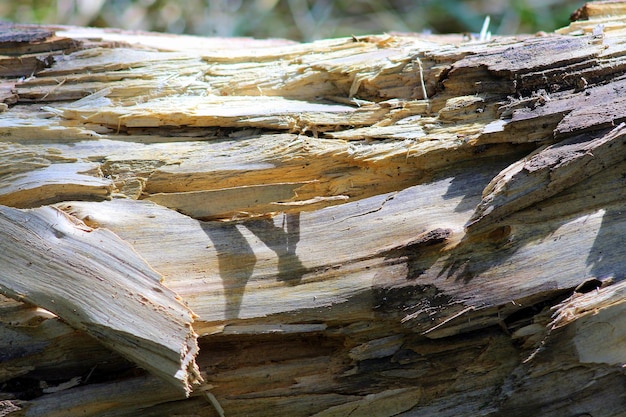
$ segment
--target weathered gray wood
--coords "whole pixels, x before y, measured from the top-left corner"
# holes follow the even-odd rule
[[[475,229],[500,219],[514,212],[546,199],[602,171],[608,170],[611,166],[626,160],[626,131],[623,123],[614,129],[594,135],[582,134],[538,150],[517,163],[513,164],[496,176],[483,192],[483,198],[466,227]]]
[[[47,207],[23,211],[0,205],[0,240],[4,243],[0,258],[1,269],[0,290],[7,296],[39,306],[57,315],[73,327],[85,331],[109,347],[174,384],[188,394],[201,381],[195,359],[198,348],[195,334],[191,326],[193,315],[168,288],[161,285],[159,275],[137,256],[129,245],[108,230],[91,228],[55,208]]]
[[[33,225],[9,220],[0,233],[22,228],[14,246],[0,254],[0,279],[4,293],[15,297],[30,281],[30,305],[2,299],[0,308],[0,382],[0,413],[10,409],[15,415],[260,415],[364,415],[509,416],[620,415],[624,409],[622,290],[626,259],[624,207],[626,196],[623,126],[624,19],[613,15],[617,3],[586,6],[579,15],[591,17],[552,34],[499,38],[489,43],[463,41],[461,36],[384,35],[322,41],[306,44],[278,41],[193,39],[82,28],[13,28],[27,32],[2,63],[21,74],[5,73],[0,120],[0,201],[14,218],[37,218],[38,238],[24,238]],[[171,384],[173,370],[141,353],[156,345],[137,341],[135,356],[118,349],[130,362],[114,353],[115,343],[87,339],[98,328],[108,335],[149,332],[153,342],[173,352],[165,334],[179,341],[197,332],[199,351],[189,350],[206,382],[187,398]],[[145,300],[128,297],[117,304],[92,302],[97,293],[111,295],[112,286],[91,286],[91,278],[107,273],[127,288],[146,287]],[[40,214],[57,214],[74,236],[100,236],[107,245],[75,240],[82,249],[70,256],[55,219]],[[72,306],[85,304],[100,322],[73,320]],[[168,305],[185,316],[177,321],[148,305]],[[41,266],[38,272],[17,268],[20,258]],[[70,276],[79,284],[75,289],[58,286]],[[125,262],[140,266],[144,274],[130,274]],[[165,321],[150,328],[137,316]],[[50,302],[52,293],[63,299],[65,310]],[[39,59],[20,59],[28,46]],[[70,275],[72,263],[90,272]],[[46,259],[68,268],[46,269]],[[93,354],[87,361],[78,351],[81,346]],[[34,247],[48,244],[55,256]],[[42,282],[52,289],[32,292]],[[101,322],[104,317],[118,317],[112,324]]]

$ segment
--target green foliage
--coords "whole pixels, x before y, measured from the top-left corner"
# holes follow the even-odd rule
[[[467,1],[445,0],[194,0],[177,1],[169,0],[18,0],[0,2],[0,13],[5,19],[25,23],[47,23],[107,27],[222,36],[251,36],[259,38],[276,37],[303,40],[387,32],[417,32],[450,33],[479,32],[486,15],[491,17],[490,31],[495,34],[533,33],[540,30],[549,31],[567,24],[570,13],[582,5],[583,1],[561,0],[471,0]]]

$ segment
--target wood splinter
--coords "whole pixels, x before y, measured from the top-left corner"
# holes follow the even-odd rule
[[[549,146],[540,148],[525,158],[511,165],[499,173],[484,189],[481,201],[465,227],[469,231],[481,229],[531,205],[546,199],[598,173],[602,170],[626,159],[626,125],[622,123],[608,132],[596,133],[591,137],[588,133],[580,134]]]
[[[23,210],[0,206],[0,242],[9,242],[0,253],[1,272],[0,277],[0,293],[20,301],[26,301],[53,313],[75,328],[84,331],[153,374],[183,390],[188,395],[202,380],[195,359],[198,351],[197,336],[192,327],[194,313],[182,303],[176,294],[160,283],[160,276],[124,241],[107,229],[92,229],[77,219],[53,207]]]

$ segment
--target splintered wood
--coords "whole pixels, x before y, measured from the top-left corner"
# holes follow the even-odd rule
[[[597,1],[574,14],[582,19],[552,34],[496,38],[489,42],[467,41],[462,36],[376,35],[300,44],[281,40],[215,39],[79,28],[0,25],[0,240],[0,292],[0,327],[0,415],[178,415],[333,416],[458,415],[507,416],[619,415],[625,410],[623,280],[626,269],[626,131],[625,92],[626,48],[623,3]]]
[[[187,393],[200,381],[195,358],[198,348],[195,334],[192,329],[193,313],[178,300],[176,295],[160,283],[160,277],[128,245],[107,229],[92,229],[53,207],[41,207],[26,212],[0,205],[0,238],[5,244],[0,256],[1,271],[0,288],[5,295],[45,308],[76,328],[83,330],[142,366],[165,379],[182,385]]]

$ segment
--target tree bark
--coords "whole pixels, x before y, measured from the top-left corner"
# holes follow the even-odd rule
[[[626,30],[621,2],[595,2],[581,8],[570,25],[553,33],[482,40],[470,37],[393,34],[325,40],[304,44],[280,40],[218,39],[68,27],[0,25],[0,243],[0,416],[252,415],[327,416],[619,416],[626,412],[624,363],[626,267],[626,82]]]

